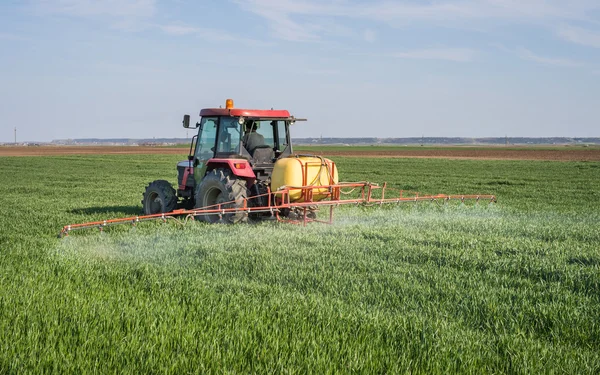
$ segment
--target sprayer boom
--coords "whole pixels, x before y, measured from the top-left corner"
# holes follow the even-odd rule
[[[273,192],[269,191],[266,194],[245,198],[242,205],[237,202],[226,202],[195,209],[180,209],[169,212],[149,215],[144,215],[67,225],[62,228],[59,237],[67,236],[70,231],[91,228],[97,228],[102,231],[105,227],[120,224],[130,224],[135,226],[140,222],[154,220],[173,220],[183,225],[190,220],[208,215],[222,219],[224,215],[239,214],[258,214],[267,215],[279,221],[305,225],[310,222],[333,223],[333,214],[335,207],[342,205],[380,205],[427,201],[444,203],[453,200],[464,202],[468,200],[477,202],[484,201],[495,203],[497,198],[493,195],[421,195],[417,192],[395,189],[367,182],[357,183],[341,183],[323,186],[315,186],[285,187]],[[328,220],[320,220],[310,214],[320,208],[329,208]],[[261,201],[262,197],[268,204],[256,206],[255,202]],[[299,193],[303,199],[293,201],[290,196],[298,197]],[[283,215],[292,212],[296,215]]]

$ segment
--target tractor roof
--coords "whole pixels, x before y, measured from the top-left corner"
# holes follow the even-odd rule
[[[229,116],[236,117],[265,118],[290,118],[291,116],[288,110],[272,110],[247,109],[233,108],[207,108],[200,111],[200,116]]]

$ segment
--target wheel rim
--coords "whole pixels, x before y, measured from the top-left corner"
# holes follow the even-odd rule
[[[162,212],[163,203],[161,198],[160,197],[157,192],[154,192],[150,193],[147,200],[150,211],[150,212],[154,213],[158,213]]]
[[[206,191],[204,199],[204,203],[203,201],[205,207],[210,206],[217,205],[215,204],[224,203],[219,201],[222,194],[221,190],[217,188],[213,188]]]
[[[225,197],[225,193],[216,187],[206,191],[204,199],[204,207],[211,206],[215,206],[224,203],[228,201]],[[219,221],[220,219],[218,214],[212,214],[210,215],[206,215],[207,220],[213,223]],[[215,209],[218,207],[210,207]]]

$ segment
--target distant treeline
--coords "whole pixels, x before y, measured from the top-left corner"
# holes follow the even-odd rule
[[[367,145],[386,144],[409,145],[417,145],[421,144],[428,145],[479,145],[483,144],[491,145],[514,144],[600,144],[600,138],[579,138],[557,137],[541,137],[537,138],[523,137],[499,137],[477,138],[453,137],[409,137],[405,138],[294,138],[295,144],[311,144],[313,145],[326,144],[330,145],[335,144],[362,144]]]
[[[600,137],[577,138],[561,137],[499,137],[477,138],[453,137],[418,137],[396,138],[371,138],[293,138],[293,143],[299,145],[375,145],[379,144],[396,145],[496,145],[510,144],[515,145],[540,144],[600,144]],[[186,138],[163,138],[141,139],[119,138],[100,139],[98,138],[85,138],[83,139],[53,140],[50,144],[111,145],[160,145],[189,144],[190,139]]]

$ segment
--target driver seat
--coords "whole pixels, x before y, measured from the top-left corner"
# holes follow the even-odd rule
[[[259,146],[255,148],[252,154],[252,157],[255,163],[264,164],[268,163],[272,163],[275,156],[274,149],[267,145],[264,146]]]

